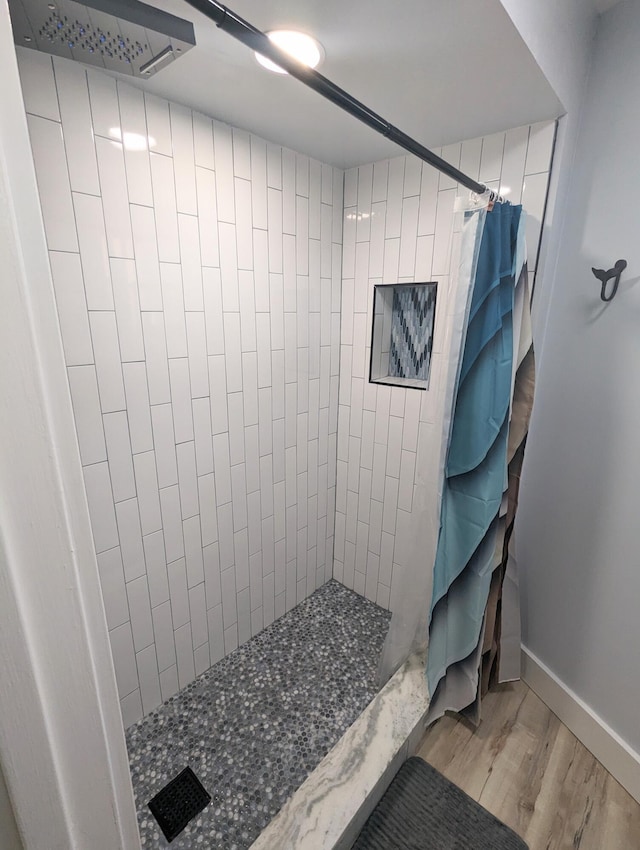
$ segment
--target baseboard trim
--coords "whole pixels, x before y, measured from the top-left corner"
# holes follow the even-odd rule
[[[635,751],[598,715],[539,659],[526,647],[522,645],[522,677],[527,684],[631,795],[640,803],[640,755]]]

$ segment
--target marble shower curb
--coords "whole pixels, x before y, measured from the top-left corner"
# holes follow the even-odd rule
[[[424,670],[424,659],[414,658],[408,660],[390,680],[251,846],[253,850],[349,850],[368,817],[405,759],[414,754],[422,738],[429,701]]]

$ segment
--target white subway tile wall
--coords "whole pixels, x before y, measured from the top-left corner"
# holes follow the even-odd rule
[[[438,531],[437,500],[437,461],[440,443],[440,374],[446,329],[450,250],[455,194],[467,192],[450,179],[412,157],[399,157],[346,171],[344,197],[342,308],[334,566],[334,578],[392,611],[408,555],[407,542],[417,523],[430,522],[432,551],[424,551],[425,569],[433,560]],[[433,358],[430,385],[426,391],[368,383],[374,284],[434,281],[438,282]],[[553,146],[554,122],[546,122],[452,145],[436,152],[475,179],[481,180],[527,210],[527,235],[530,277],[533,283]],[[421,503],[420,514],[413,515],[414,504]]]
[[[343,173],[165,101],[72,62],[18,49],[69,380],[123,717],[128,726],[332,577],[339,350]]]

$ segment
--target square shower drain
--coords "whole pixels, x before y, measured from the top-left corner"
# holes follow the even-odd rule
[[[202,811],[212,799],[190,767],[186,767],[157,794],[148,804],[149,808],[157,821],[168,842],[173,841],[192,819]]]

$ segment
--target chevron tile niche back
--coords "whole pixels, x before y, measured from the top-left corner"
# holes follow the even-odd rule
[[[394,287],[392,311],[391,340],[389,363],[389,376],[403,378],[413,378],[426,382],[429,375],[430,359],[433,341],[433,326],[435,306],[435,286],[416,285],[410,286]]]

